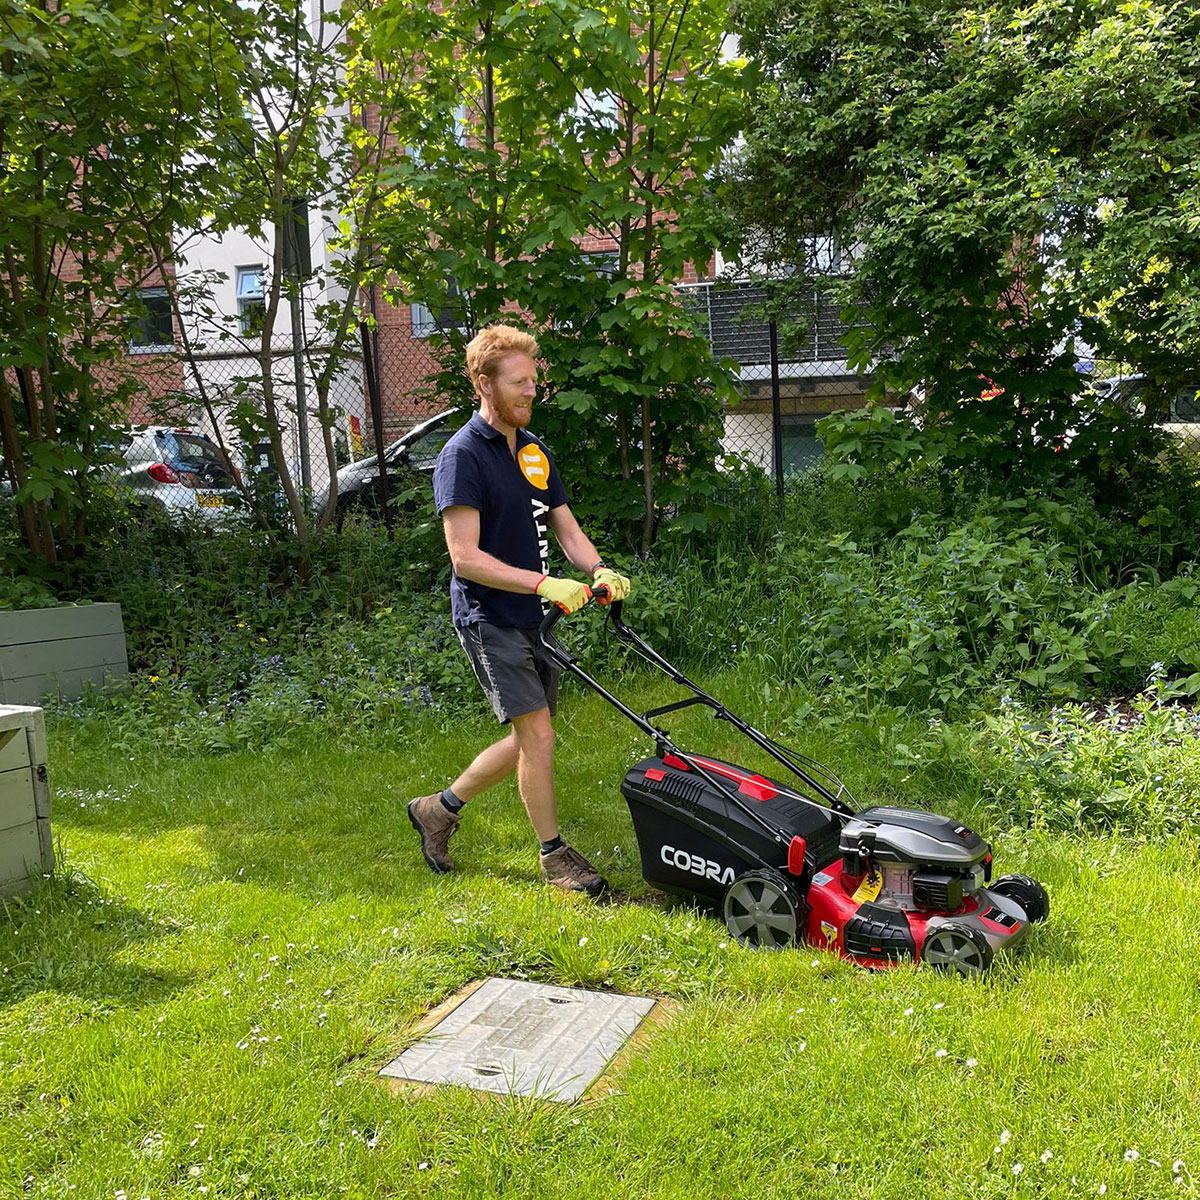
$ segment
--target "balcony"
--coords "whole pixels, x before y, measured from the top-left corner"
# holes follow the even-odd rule
[[[702,331],[709,338],[715,358],[729,357],[739,363],[744,377],[749,374],[758,376],[759,372],[746,370],[770,365],[770,339],[768,323],[754,312],[765,300],[765,288],[748,283],[718,284],[709,282],[679,285],[677,289],[687,309],[699,317]],[[850,327],[842,320],[839,308],[826,296],[814,288],[810,298],[800,302],[793,311],[808,329],[798,346],[786,348],[779,343],[780,378],[850,374],[841,340]]]

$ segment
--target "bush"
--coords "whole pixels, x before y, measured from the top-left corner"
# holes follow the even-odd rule
[[[1169,527],[1115,525],[1081,494],[1009,497],[965,492],[951,473],[923,469],[852,482],[817,472],[789,489],[780,521],[771,484],[754,471],[725,478],[719,499],[728,519],[702,534],[676,529],[644,563],[611,555],[635,577],[628,619],[666,657],[699,679],[735,661],[759,689],[788,688],[802,713],[826,698],[842,712],[869,716],[881,706],[943,717],[994,709],[1005,694],[1029,703],[1136,694],[1152,674],[1176,695],[1200,693],[1200,606],[1191,566],[1130,574],[1129,563],[1153,543],[1171,546],[1170,562],[1195,539]],[[114,599],[123,605],[134,677],[130,725],[165,728],[167,739],[213,747],[264,744],[320,718],[381,729],[406,720],[411,705],[483,706],[449,624],[446,556],[437,522],[428,510],[414,513],[390,542],[378,526],[352,524],[307,546],[269,550],[256,532],[140,523],[74,572],[72,598]],[[566,621],[562,631],[594,673],[603,675],[628,663],[626,652]]]

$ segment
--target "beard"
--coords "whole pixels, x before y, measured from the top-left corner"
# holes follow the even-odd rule
[[[524,400],[509,401],[494,395],[493,406],[496,414],[502,422],[515,428],[526,428],[530,422],[532,414],[532,403],[526,407]]]

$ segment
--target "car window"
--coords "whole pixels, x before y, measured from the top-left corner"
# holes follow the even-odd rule
[[[453,432],[446,423],[424,434],[409,445],[407,449],[408,460],[413,467],[425,467],[432,466],[441,450]]]
[[[205,437],[188,433],[171,431],[160,431],[156,436],[167,456],[176,461],[223,464],[223,460],[215,443]]]
[[[1174,416],[1177,421],[1184,422],[1195,422],[1200,421],[1200,392],[1194,386],[1189,386],[1177,393],[1173,401]]]

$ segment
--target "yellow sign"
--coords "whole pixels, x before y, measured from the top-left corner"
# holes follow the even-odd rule
[[[882,884],[882,875],[877,871],[870,871],[860,884],[852,898],[854,902],[861,904],[874,901],[879,895]]]
[[[530,484],[541,490],[547,490],[549,483],[549,462],[543,451],[536,445],[530,444],[520,450],[517,456],[518,463],[523,474]]]

